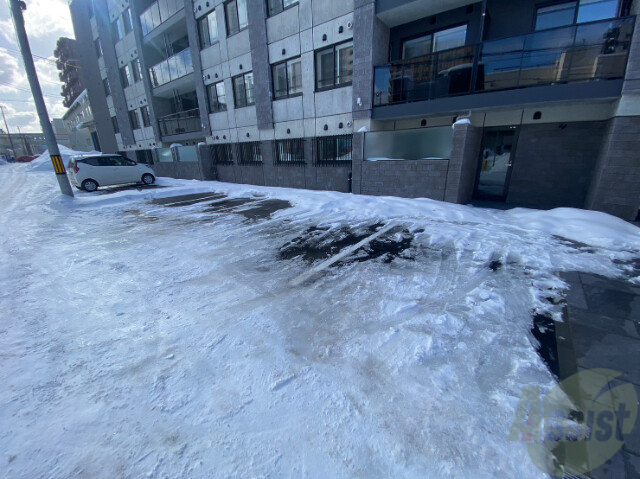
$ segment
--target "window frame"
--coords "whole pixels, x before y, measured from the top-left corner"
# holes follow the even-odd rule
[[[120,132],[119,124],[116,116],[112,116],[111,119],[112,126],[114,130],[114,134],[119,134]]]
[[[133,109],[135,110],[130,110],[128,111],[130,123],[131,123],[132,130],[140,129],[141,128],[140,123],[140,118],[139,118],[137,113],[137,109]]]
[[[143,71],[141,62],[140,58],[137,58],[130,62],[132,75],[134,82],[134,84],[140,81],[142,81],[143,77]]]
[[[131,67],[129,63],[127,63],[120,68],[120,74],[121,80],[123,84],[123,88],[126,88],[131,86],[134,84],[131,69]]]
[[[306,165],[305,145],[304,138],[294,138],[290,139],[278,139],[273,142],[273,159],[274,165],[283,166],[301,166]],[[293,143],[293,147],[291,149],[302,151],[302,158],[296,158],[289,160],[283,160],[281,157],[281,152],[280,145],[290,144]]]
[[[410,36],[402,39],[401,46],[401,61],[410,61],[415,58],[420,58],[418,57],[414,57],[407,59],[405,57],[405,43],[411,41],[424,37],[431,36],[430,51],[427,55],[431,55],[435,53],[439,53],[450,49],[437,51],[434,49],[435,41],[435,36],[439,33],[464,27],[466,28],[465,33],[465,44],[459,47],[454,47],[451,49],[460,48],[467,46],[467,38],[469,30],[469,22],[464,22],[437,29],[426,31],[419,34]]]
[[[130,7],[126,7],[122,14],[123,23],[124,35],[125,36],[132,31],[133,31],[133,19]]]
[[[234,155],[233,148],[231,143],[213,144],[210,151],[211,158],[214,164],[218,164],[229,165],[234,164]],[[226,158],[221,161],[219,159],[220,155],[218,153],[224,151]]]
[[[267,17],[272,17],[277,15],[289,9],[294,7],[299,4],[299,0],[294,0],[290,5],[286,6],[284,5],[285,1],[286,0],[276,0],[279,4],[281,8],[276,11],[271,11],[269,7],[269,0],[266,0],[267,13]]]
[[[221,81],[207,85],[206,84],[207,96],[207,105],[209,109],[209,114],[222,112],[227,111],[227,98],[225,82]],[[220,108],[220,104],[221,104],[219,100],[220,96],[218,95],[217,86],[221,84],[224,89],[224,108]],[[214,109],[212,106],[212,90],[215,95],[215,101],[218,106],[219,107]]]
[[[247,99],[247,87],[246,76],[249,75],[253,76],[253,71],[234,76],[231,78],[232,82],[232,86],[234,101],[234,108],[236,109],[243,108],[255,105],[255,96],[253,93],[255,84],[252,80],[252,86],[251,90],[252,94],[252,101],[250,104]],[[243,84],[244,100],[243,104],[239,103],[235,83],[238,78],[243,78]]]
[[[259,165],[263,164],[263,158],[261,145],[261,141],[254,141],[252,142],[240,142],[236,144],[236,150],[237,164],[240,165]]]
[[[110,84],[108,80],[108,78],[103,78],[105,79],[102,79],[104,91],[105,91],[105,97],[108,97],[112,95],[111,90]]]
[[[125,34],[124,33],[124,28],[121,17],[119,16],[114,19],[115,20],[111,23],[112,29],[112,33],[115,38],[116,38],[116,42],[117,42],[123,39]]]
[[[152,126],[151,121],[149,107],[148,105],[143,105],[145,106],[140,107],[140,115],[142,118],[142,128],[146,128]]]
[[[314,152],[315,164],[321,166],[344,166],[352,163],[353,157],[353,134],[344,134],[342,135],[334,135],[319,137],[315,137]],[[335,158],[321,158],[321,151],[328,141],[333,141],[335,149]],[[339,141],[344,141],[349,143],[350,148],[348,153],[349,159],[341,160],[338,155],[339,149]]]
[[[314,51],[314,80],[315,92],[320,92],[350,86],[353,84],[353,64],[352,62],[351,81],[342,83],[337,83],[336,80],[339,76],[336,67],[336,54],[339,47],[351,43],[351,47],[353,51],[353,39],[349,39],[349,40],[331,45]],[[333,82],[331,86],[319,87],[318,69],[317,60],[319,54],[328,50],[333,50],[333,60],[332,62],[334,71],[333,74]]]
[[[200,48],[202,50],[214,45],[219,42],[219,30],[218,26],[217,21],[216,9],[215,8],[209,12],[198,19],[198,33]],[[215,21],[216,29],[216,37],[214,41],[211,40],[211,31],[209,18],[213,15]],[[203,24],[206,29],[206,42],[203,41]]]
[[[532,32],[539,32],[585,24],[618,18],[620,14],[621,0],[616,0],[616,7],[615,16],[608,18],[604,18],[597,20],[592,20],[585,22],[578,22],[579,14],[580,14],[581,0],[557,0],[555,1],[549,1],[544,3],[536,4],[532,24]],[[536,28],[538,21],[538,13],[541,9],[575,2],[573,19],[572,23],[564,25],[540,29]],[[606,2],[608,0],[599,0],[602,2]]]
[[[230,37],[243,31],[248,28],[248,10],[247,13],[247,24],[243,27],[240,26],[240,16],[238,6],[238,1],[243,1],[246,9],[247,7],[246,0],[226,0],[223,4],[227,37]],[[235,27],[232,32],[232,30],[230,27],[230,16],[227,9],[231,4],[235,4],[235,17],[237,21],[237,30]]]
[[[296,61],[300,64],[301,74],[302,76],[302,63],[301,56],[297,56],[272,64],[271,65],[271,77],[272,83],[273,101],[296,97],[303,95],[303,83],[301,77],[300,87],[300,91],[295,93],[291,93],[291,85],[289,75],[289,63]],[[276,81],[275,68],[284,65],[285,69],[287,88],[286,95],[282,96],[276,96]]]

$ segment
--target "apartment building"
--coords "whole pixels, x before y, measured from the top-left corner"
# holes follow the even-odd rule
[[[74,150],[85,151],[89,151],[93,150],[98,151],[101,149],[86,88],[78,96],[69,107],[61,119],[61,124],[57,125],[54,119],[54,132],[59,140],[59,133],[66,133],[67,141],[61,143]]]
[[[459,203],[476,200],[544,208],[568,206],[601,210],[628,219],[636,218],[640,201],[640,156],[637,152],[640,129],[640,37],[634,24],[640,0],[511,1],[507,0],[183,0],[72,0],[70,4],[77,40],[85,46],[80,55],[102,151],[121,151],[138,160],[153,161],[157,174],[266,185],[335,190],[363,194],[425,197]]]

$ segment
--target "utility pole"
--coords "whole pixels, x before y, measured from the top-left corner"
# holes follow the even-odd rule
[[[41,126],[61,192],[66,195],[73,197],[74,196],[58,147],[57,143],[42,94],[31,52],[29,43],[24,24],[23,11],[27,9],[25,2],[20,0],[10,0],[11,11],[18,41],[23,59],[25,69],[39,118]]]
[[[7,133],[11,148],[14,158],[15,160],[15,156],[16,152],[14,146],[9,129],[6,119],[4,111],[4,106],[0,104],[0,109],[2,113],[2,115]]]
[[[19,137],[22,139],[24,147],[24,151],[25,155],[29,156],[33,155],[30,147],[24,134],[23,135],[21,131],[19,126],[17,128],[19,135]]]

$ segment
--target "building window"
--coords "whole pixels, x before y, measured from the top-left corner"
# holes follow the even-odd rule
[[[235,107],[239,108],[255,104],[255,101],[253,91],[253,73],[251,72],[238,76],[232,79],[234,94]]]
[[[320,165],[333,165],[352,161],[352,145],[353,135],[341,135],[339,136],[320,137],[316,139],[316,163]]]
[[[233,153],[231,144],[218,144],[213,146],[211,152],[213,162],[219,164],[233,164]]]
[[[125,88],[133,84],[131,69],[129,65],[128,64],[123,67],[120,70],[123,87]]]
[[[275,15],[292,6],[298,4],[298,0],[267,0],[268,10],[268,15],[271,16]]]
[[[118,17],[112,24],[112,29],[113,35],[117,41],[122,39],[124,35],[124,33],[122,21],[120,17]]]
[[[299,137],[298,139],[278,140],[274,141],[274,163],[279,164],[291,165],[294,164],[305,164],[304,139]]]
[[[208,98],[209,104],[209,112],[213,113],[227,110],[227,107],[224,82],[220,82],[215,84],[209,85],[207,87]]]
[[[247,0],[232,0],[226,3],[225,2],[226,23],[228,36],[235,34],[244,29],[248,26]]]
[[[151,150],[146,149],[148,150],[136,150],[136,161],[139,163],[149,164],[153,164],[153,158]]]
[[[131,62],[131,68],[133,73],[133,77],[135,81],[136,82],[141,81],[143,77],[142,70],[141,60],[138,58]]]
[[[297,95],[302,93],[302,75],[301,60],[299,56],[298,58],[287,60],[287,61],[272,65],[272,71],[274,98],[279,99]]]
[[[98,58],[102,57],[103,54],[100,38],[96,39],[94,43],[96,52]]]
[[[133,130],[141,128],[140,127],[138,116],[136,110],[131,110],[133,111],[129,111],[129,116],[131,124]]]
[[[408,40],[404,41],[403,46],[402,59],[411,59],[427,55],[436,52],[461,47],[466,44],[467,24],[432,33]]]
[[[120,133],[119,125],[116,117],[111,117],[112,124],[114,131],[115,135],[116,134]]]
[[[350,85],[352,81],[353,71],[353,41],[349,41],[320,50],[315,52],[316,70],[316,90],[323,90]]]
[[[576,23],[583,23],[602,20],[616,17],[618,13],[618,0],[581,0],[579,1],[574,1],[559,3],[538,8],[536,12],[536,19],[535,30],[537,31],[572,25]]]
[[[218,35],[217,22],[215,10],[214,10],[208,14],[204,17],[199,20],[200,49],[203,49],[207,47],[212,45],[218,41]]]
[[[148,127],[151,126],[151,122],[149,108],[148,106],[142,106],[140,109],[141,114],[142,118],[142,122],[144,127]]]
[[[133,23],[132,16],[130,8],[126,8],[123,13],[122,18],[123,18],[124,30],[125,35],[133,30]]]
[[[103,85],[105,93],[105,94],[107,97],[111,95],[111,92],[109,83],[107,78],[103,79]]]
[[[259,141],[257,142],[246,142],[237,144],[238,160],[238,164],[251,164],[262,163],[263,159],[262,160],[261,145]]]

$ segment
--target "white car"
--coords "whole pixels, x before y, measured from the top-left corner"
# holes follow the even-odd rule
[[[113,154],[107,155],[77,156],[70,158],[67,167],[71,183],[78,188],[91,192],[96,190],[100,186],[139,183],[149,185],[155,182],[154,171],[147,165],[138,163],[122,156]]]

